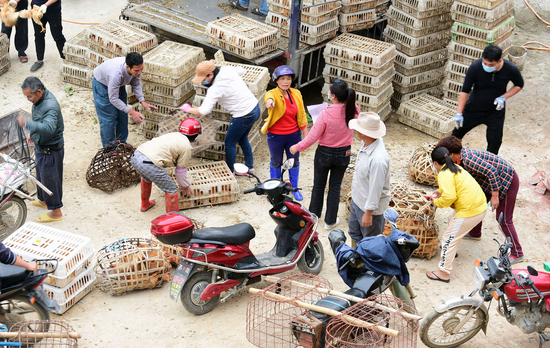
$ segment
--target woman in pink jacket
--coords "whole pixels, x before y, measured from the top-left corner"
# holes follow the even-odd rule
[[[330,172],[329,187],[327,198],[327,209],[325,215],[325,228],[330,229],[339,224],[338,212],[341,186],[344,175],[350,161],[351,147],[353,140],[353,131],[348,126],[349,121],[357,117],[360,111],[355,102],[356,93],[344,80],[336,79],[330,84],[328,95],[333,104],[322,110],[308,135],[301,141],[290,148],[291,153],[301,152],[308,148],[318,140],[319,144],[316,151],[314,161],[314,181],[309,210],[320,217],[323,207],[323,198],[328,177]]]

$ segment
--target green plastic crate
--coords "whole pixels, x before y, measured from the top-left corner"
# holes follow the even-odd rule
[[[515,19],[513,16],[493,29],[488,30],[458,22],[454,23],[451,29],[452,37],[453,41],[477,47],[483,48],[489,45],[498,44],[511,35],[511,33],[515,27]]]

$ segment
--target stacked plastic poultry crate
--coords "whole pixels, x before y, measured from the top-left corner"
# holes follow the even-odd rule
[[[396,72],[394,80],[394,94],[392,98],[392,105],[397,108],[401,103],[424,93],[429,93],[438,97],[442,96],[441,84],[445,75],[445,65],[447,57],[447,46],[450,40],[450,29],[453,22],[450,14],[450,10],[453,0],[434,1],[430,0],[394,0],[387,13],[388,25],[384,31],[385,41],[395,44],[397,48],[397,55],[395,63]]]
[[[9,55],[9,51],[8,53],[10,43],[9,39],[6,34],[2,33],[0,33],[0,75],[2,75],[8,71],[11,66],[11,61]]]
[[[93,290],[96,277],[91,265],[95,251],[93,244],[90,238],[31,222],[27,222],[2,242],[17,255],[28,261],[46,259],[57,259],[58,263],[52,262],[39,263],[39,267],[52,271],[57,264],[57,269],[47,277],[43,285],[48,296],[56,301],[60,308],[60,314],[66,311],[86,295]]]
[[[467,70],[471,63],[482,57],[483,49],[488,45],[497,45],[503,49],[503,58],[507,55],[512,43],[511,33],[515,27],[515,20],[513,16],[514,6],[514,0],[461,0],[454,2],[451,10],[452,18],[456,21],[451,28],[452,40],[449,46],[449,61],[446,67],[446,77],[443,85],[444,93],[444,100],[456,105],[459,97]]]
[[[349,33],[345,33],[326,44],[324,55],[326,64],[323,73],[325,82],[322,92],[326,102],[329,85],[332,81],[339,78],[345,80],[356,92],[356,102],[362,111],[372,111],[378,113],[382,120],[386,120],[391,112],[390,98],[393,92],[392,83],[395,74],[394,63],[396,52],[395,45]]]
[[[442,100],[427,94],[422,94],[414,98],[400,104],[397,114],[399,122],[410,126],[434,137],[439,139],[450,134],[454,127],[454,118],[456,114],[456,108],[452,105]]]
[[[208,23],[206,29],[206,35],[209,37],[210,43],[234,54],[247,59],[254,59],[265,55],[277,49],[280,38],[280,32],[272,27],[242,15],[236,13]]]
[[[341,0],[342,4],[339,15],[340,32],[344,33],[371,28],[374,24],[377,18],[377,4],[388,0]]]
[[[170,111],[183,104],[194,96],[195,92],[193,85],[191,81],[195,74],[195,68],[198,63],[206,59],[203,48],[183,44],[170,41],[166,41],[144,55],[144,69],[141,78],[144,95],[146,100],[158,107],[158,111],[151,111],[140,109],[145,118],[140,127],[145,137],[149,139],[156,137],[159,128],[159,124],[162,120]]]
[[[87,28],[87,29],[71,39],[65,45],[64,50],[67,60],[61,64],[60,72],[61,78],[64,82],[74,84],[83,87],[91,88],[92,84],[93,70],[107,59],[124,56],[131,52],[137,52],[142,54],[153,48],[157,45],[157,39],[155,35],[142,30],[123,21],[112,20],[107,22]]]
[[[332,38],[335,36],[339,28],[338,14],[341,6],[341,1],[324,2],[311,0],[304,0],[303,5],[300,30],[300,41],[309,45],[315,45]],[[289,37],[289,32],[291,8],[293,1],[289,0],[267,0],[270,10],[266,18],[265,23],[278,28],[282,36]]]
[[[258,100],[263,115],[266,109],[264,98],[269,81],[269,70],[265,67],[228,62],[219,62],[217,66],[225,66],[240,67],[244,68],[245,73],[242,77],[248,87]],[[198,157],[216,160],[225,160],[225,147],[224,143],[225,137],[232,115],[223,108],[220,104],[216,103],[211,114],[217,126],[217,130],[215,138],[216,142],[209,148],[195,155]],[[260,142],[260,127],[262,123],[262,116],[252,128],[248,136],[253,152],[255,151]],[[199,85],[194,85],[196,94],[193,101],[192,105],[196,107],[201,106],[206,95],[206,87]],[[237,147],[237,161],[244,161],[244,156],[240,147]]]

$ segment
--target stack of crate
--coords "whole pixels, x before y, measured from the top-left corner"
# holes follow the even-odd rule
[[[334,37],[339,28],[338,14],[341,6],[341,1],[324,2],[309,0],[304,0],[301,19],[300,32],[300,41],[309,45],[315,45]],[[293,6],[293,1],[289,0],[267,0],[270,10],[266,18],[265,23],[279,28],[282,36],[289,37],[289,33],[291,6]]]
[[[240,67],[244,69],[246,73],[241,77],[248,87],[258,100],[262,114],[265,112],[266,108],[264,99],[269,81],[269,72],[268,68],[264,67],[228,62],[220,62],[216,64],[221,67],[225,66]],[[216,103],[211,114],[217,127],[216,138],[216,143],[207,149],[195,155],[198,157],[216,160],[225,160],[225,147],[224,143],[225,137],[232,115],[225,110],[220,104]],[[260,129],[262,122],[260,118],[252,128],[249,134],[249,141],[252,147],[253,153],[259,144],[260,140]],[[194,85],[196,94],[193,101],[193,106],[197,107],[201,106],[206,95],[206,87],[201,85]],[[237,149],[237,161],[244,161],[244,156],[239,146]]]
[[[170,111],[183,104],[194,96],[195,92],[191,81],[195,74],[195,69],[196,65],[206,59],[203,48],[183,44],[170,41],[166,41],[144,55],[144,68],[141,79],[143,92],[146,100],[158,107],[158,111],[150,111],[140,108],[145,118],[140,127],[145,137],[150,139],[156,136],[159,128],[159,124],[162,120]]]
[[[342,4],[339,15],[340,32],[344,33],[371,28],[374,24],[377,18],[376,7],[377,3],[381,0],[341,0]]]
[[[267,25],[242,15],[236,13],[208,23],[206,29],[206,35],[209,37],[210,43],[234,54],[247,59],[254,59],[265,55],[276,50],[280,39],[280,35],[279,31]]]
[[[426,94],[422,94],[414,98],[400,104],[397,114],[399,122],[408,125],[425,133],[433,136],[439,139],[450,134],[454,127],[454,118],[456,114],[456,108],[452,105],[431,95]]]
[[[62,81],[84,87],[91,88],[92,84],[93,70],[107,59],[124,56],[131,52],[137,52],[141,54],[153,48],[157,45],[157,39],[155,35],[140,29],[123,21],[112,20],[107,22],[87,28],[87,29],[71,39],[65,45],[64,50],[67,60],[61,64],[60,72]]]
[[[0,33],[0,75],[2,75],[6,72],[8,71],[11,66],[11,61],[9,55],[9,51],[8,53],[10,43],[9,39],[7,35],[3,33]]]
[[[450,29],[453,22],[450,14],[451,0],[434,1],[430,0],[395,0],[387,13],[388,25],[384,32],[385,40],[397,46],[397,55],[395,64],[396,72],[394,80],[394,94],[392,98],[392,105],[397,108],[401,103],[424,93],[428,93],[441,97],[442,93],[441,87],[445,74],[445,65],[447,57],[447,51],[446,47],[450,40]]]
[[[57,259],[57,262],[39,263],[39,267],[52,271],[57,267],[55,271],[47,277],[43,286],[45,291],[51,299],[56,300],[59,307],[59,314],[63,313],[75,304],[87,294],[93,290],[96,277],[91,265],[95,251],[93,244],[90,238],[31,222],[27,222],[2,242],[17,255],[28,261],[46,259]]]
[[[449,46],[449,61],[446,67],[446,77],[443,85],[444,95],[444,100],[453,104],[457,105],[467,69],[476,60],[481,58],[483,50],[487,45],[496,44],[503,49],[503,58],[507,55],[512,43],[511,35],[516,23],[513,16],[514,0],[462,0],[454,2],[451,11],[452,17],[455,22],[452,27],[452,40]]]
[[[325,82],[322,92],[326,102],[329,85],[336,78],[344,79],[356,92],[356,102],[362,111],[370,111],[378,113],[382,120],[386,120],[391,112],[390,98],[393,92],[392,83],[395,74],[394,63],[396,55],[395,45],[349,33],[345,33],[326,44],[324,55],[326,65],[323,72]]]

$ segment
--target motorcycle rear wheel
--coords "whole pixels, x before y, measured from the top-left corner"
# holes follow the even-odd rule
[[[20,227],[26,221],[27,213],[27,207],[25,201],[21,198],[15,195],[13,195],[0,209],[0,240],[4,240]]]
[[[211,273],[204,271],[195,274],[185,283],[180,296],[183,306],[191,313],[197,315],[203,315],[213,310],[218,304],[220,296],[219,294],[209,300],[205,301],[201,300],[200,297],[205,288],[212,283],[212,277]]]
[[[298,260],[297,265],[300,270],[304,273],[315,275],[320,274],[324,261],[324,252],[322,244],[319,240],[315,244],[312,240],[306,248],[302,257]]]
[[[0,303],[1,308],[2,306],[2,312],[0,315],[0,323],[5,324],[8,328],[8,329],[16,323],[21,321],[38,320],[49,320],[50,318],[49,312],[41,306],[38,302],[30,303],[27,296],[20,295],[15,297],[3,300]],[[47,332],[49,328],[49,323],[45,323],[43,326],[44,332]]]
[[[477,309],[474,313],[457,334],[449,334],[463,318],[467,315],[469,310],[474,308],[470,305],[463,304],[450,308],[444,312],[440,313],[435,310],[428,314],[421,323],[419,330],[421,339],[424,344],[431,348],[447,348],[459,346],[473,338],[481,329],[486,319],[485,312],[481,309]]]

